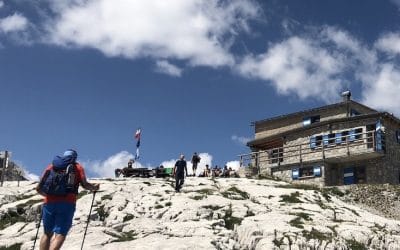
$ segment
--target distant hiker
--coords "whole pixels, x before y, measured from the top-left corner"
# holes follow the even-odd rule
[[[180,155],[180,159],[176,162],[173,171],[174,175],[176,180],[175,189],[176,192],[180,192],[180,188],[181,189],[184,182],[185,174],[187,177],[187,165],[184,155]]]
[[[197,175],[196,174],[197,167],[199,162],[200,162],[201,158],[198,156],[197,152],[194,152],[193,156],[192,157],[191,163],[192,163],[193,176]]]
[[[118,169],[120,168],[115,169],[115,177],[118,178],[122,173],[123,177],[129,177],[133,175],[133,168],[132,166],[134,162],[134,160],[129,160],[127,167],[122,168],[124,169]]]
[[[72,222],[75,210],[79,184],[84,188],[91,191],[95,191],[99,190],[99,184],[92,184],[87,181],[84,169],[82,165],[76,161],[78,155],[75,150],[70,149],[64,152],[63,156],[56,156],[51,164],[46,168],[36,189],[38,193],[44,196],[44,204],[42,210],[42,216],[44,228],[44,233],[40,239],[40,250],[56,249],[60,249],[65,240],[67,234],[72,225]]]

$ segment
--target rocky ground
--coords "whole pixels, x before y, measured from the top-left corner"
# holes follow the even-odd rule
[[[96,194],[90,222],[85,241],[84,249],[264,249],[400,249],[400,221],[377,215],[355,203],[360,201],[350,195],[351,191],[335,188],[319,189],[302,186],[295,186],[279,181],[238,178],[219,179],[188,177],[181,193],[174,192],[172,179],[140,178],[91,180],[101,183],[101,191]],[[36,233],[35,221],[37,217],[42,198],[33,190],[36,184],[32,182],[22,182],[19,188],[15,182],[6,182],[4,187],[0,189],[0,249],[31,249]],[[74,219],[73,227],[62,249],[80,249],[93,194],[81,190]]]
[[[355,204],[368,210],[374,213],[379,214],[388,218],[400,220],[400,186],[396,185],[390,185],[386,184],[384,185],[356,185],[344,186],[340,188],[345,195],[341,196],[343,200],[350,203]]]

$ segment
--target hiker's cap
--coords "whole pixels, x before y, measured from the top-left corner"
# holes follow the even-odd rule
[[[68,156],[74,159],[78,159],[77,158],[78,155],[76,151],[72,149],[69,149],[65,151],[63,155],[64,157],[68,157]]]

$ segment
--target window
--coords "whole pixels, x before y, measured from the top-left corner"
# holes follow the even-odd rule
[[[315,149],[316,147],[320,147],[322,145],[322,141],[323,137],[322,135],[317,135],[319,136],[311,136],[310,139],[310,147],[311,149]]]
[[[331,146],[331,144],[335,144],[335,142],[336,134],[334,133],[330,133],[332,134],[328,134],[328,142]]]
[[[314,116],[304,117],[303,120],[303,126],[307,126],[320,121],[320,116],[318,115]]]
[[[307,166],[309,167],[296,168],[292,169],[292,179],[294,180],[302,178],[313,177],[321,177],[322,175],[321,170],[321,166]]]
[[[282,162],[283,160],[283,148],[274,148],[276,149],[272,149],[271,156],[271,163],[275,163]]]
[[[323,139],[322,135],[318,135],[320,136],[316,136],[316,145],[317,147],[322,145],[322,139]]]
[[[348,138],[349,134],[349,131],[342,131],[341,135],[342,133],[342,141],[346,142],[347,141],[349,140],[349,136]]]
[[[362,138],[363,137],[362,132],[363,134],[363,129],[362,128],[358,128],[354,130],[355,132],[355,139],[357,140]]]
[[[396,139],[397,143],[400,143],[400,130],[397,130],[396,133]]]
[[[366,174],[365,167],[363,166],[361,167],[356,167],[355,170],[355,175],[356,183],[360,183],[361,184],[366,182]]]
[[[366,131],[368,132],[377,130],[376,129],[376,124],[369,124],[367,125],[366,126]]]
[[[367,142],[367,148],[373,148],[374,133],[376,128],[376,125],[374,124],[368,124],[370,125],[366,125],[366,129],[367,133],[366,132]]]
[[[303,167],[305,168],[300,168],[299,171],[299,177],[310,177],[314,176],[314,172],[313,169],[314,171],[313,167]]]

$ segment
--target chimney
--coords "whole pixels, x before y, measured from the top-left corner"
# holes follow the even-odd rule
[[[350,101],[351,97],[351,92],[348,90],[341,93],[341,94],[343,101],[343,102],[347,102]]]

